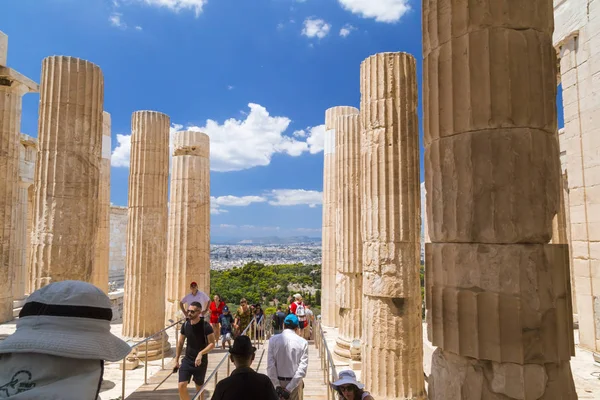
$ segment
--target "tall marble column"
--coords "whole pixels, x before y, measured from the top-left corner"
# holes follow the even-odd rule
[[[17,205],[14,217],[16,233],[15,234],[15,245],[16,253],[13,265],[14,269],[13,279],[13,297],[16,302],[22,303],[25,298],[27,282],[29,278],[27,268],[27,250],[29,246],[31,229],[29,225],[30,219],[29,213],[30,209],[29,195],[30,189],[34,181],[35,163],[37,152],[37,140],[25,134],[21,134],[20,139],[18,192],[17,199]],[[14,304],[18,307],[22,304]]]
[[[523,2],[504,0],[453,2],[446,0],[423,0],[425,146],[425,166],[430,242],[426,248],[427,307],[431,313],[431,340],[438,349],[433,353],[429,390],[430,399],[576,399],[569,361],[574,352],[567,244],[548,244],[552,236],[552,221],[559,207],[559,153],[556,137],[556,53],[552,45],[553,17],[553,0],[534,0]]]
[[[363,357],[362,380],[376,399],[426,399],[423,376],[422,305],[419,274],[420,256],[420,190],[419,135],[417,111],[418,99],[416,64],[414,57],[405,53],[380,53],[366,59],[361,65],[361,116],[363,127],[361,146],[361,169],[363,256]]]
[[[35,175],[34,225],[31,242],[31,260],[33,279],[32,290],[38,289],[54,281],[74,279],[91,282],[94,257],[94,245],[98,222],[97,208],[98,202],[99,166],[102,138],[103,76],[99,67],[90,62],[72,57],[52,56],[43,60],[40,89],[38,144],[38,156]]]
[[[0,31],[0,323],[11,320],[13,307],[13,281],[15,260],[17,256],[16,242],[17,236],[15,216],[18,206],[18,181],[21,113],[22,107],[22,96],[27,93],[38,91],[38,85],[34,82],[15,71],[5,66],[7,58],[8,37]]]
[[[325,125],[326,129],[324,151],[323,196],[322,241],[322,324],[329,327],[337,327],[339,322],[339,306],[336,301],[336,232],[337,186],[336,180],[337,174],[336,160],[335,123],[338,116],[354,114],[358,114],[358,109],[347,106],[338,106],[327,109],[325,115]]]
[[[132,116],[131,151],[130,161],[127,242],[124,303],[123,335],[132,338],[143,338],[158,332],[164,327],[165,315],[165,281],[167,225],[167,199],[169,164],[169,135],[170,119],[167,115],[153,111],[136,111]],[[166,350],[170,346],[165,335],[164,340],[156,339],[149,344],[149,360],[161,356],[161,344]],[[139,354],[143,360],[145,354]]]
[[[339,306],[339,331],[333,352],[343,359],[360,361],[360,351],[351,353],[351,345],[356,341],[360,341],[361,337],[362,303],[362,244],[360,228],[361,217],[360,200],[360,139],[361,131],[360,118],[358,114],[337,116],[335,123],[337,185],[336,234],[336,276],[337,302]]]
[[[200,132],[184,131],[175,133],[172,166],[168,224],[166,288],[166,296],[167,318],[174,319],[179,308],[179,302],[189,289],[190,282],[195,281],[199,283],[199,290],[210,294],[210,144],[208,135]]]
[[[111,133],[111,115],[107,112],[103,112],[102,139],[102,149],[100,161],[100,172],[98,202],[98,228],[95,245],[95,253],[92,279],[92,283],[108,294],[109,267],[110,243],[110,179]]]

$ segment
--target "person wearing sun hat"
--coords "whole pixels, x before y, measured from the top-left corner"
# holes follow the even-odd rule
[[[278,400],[278,397],[270,380],[266,375],[258,373],[251,368],[252,363],[255,357],[256,348],[252,346],[251,340],[248,336],[242,335],[235,339],[232,347],[229,351],[230,355],[230,360],[236,367],[229,377],[222,380],[216,385],[215,390],[211,400]]]
[[[15,332],[0,342],[0,399],[8,398],[17,400],[36,399],[59,399],[64,400],[97,399],[102,381],[105,361],[118,361],[130,354],[131,346],[110,332],[110,324],[112,317],[112,311],[110,299],[102,290],[88,283],[79,281],[60,281],[48,285],[34,292],[29,296],[20,313]]]
[[[375,400],[369,393],[364,390],[365,385],[357,381],[354,371],[350,370],[339,371],[338,380],[331,384],[334,389],[338,392],[340,400]]]
[[[280,334],[272,336],[269,340],[267,363],[267,374],[280,396],[286,399],[293,400],[302,400],[304,384],[303,380],[306,376],[308,364],[308,342],[298,334],[299,321],[297,316],[293,314],[289,314],[284,320],[284,331]]]

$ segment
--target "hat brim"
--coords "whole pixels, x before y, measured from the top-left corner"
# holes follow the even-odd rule
[[[364,389],[365,385],[357,381],[350,378],[343,378],[330,384],[337,390],[339,386],[347,384],[351,384],[357,386],[360,390]]]
[[[131,346],[124,341],[108,332],[104,333],[89,331],[85,332],[73,330],[74,331],[39,329],[34,329],[28,326],[24,326],[17,331],[0,342],[0,353],[38,353],[77,359],[94,359],[110,361],[119,361],[126,357],[131,351]]]
[[[251,351],[249,352],[243,353],[231,351],[234,349],[230,349],[229,352],[231,355],[244,356],[249,356],[255,353],[257,349],[253,346],[252,348],[251,346]]]

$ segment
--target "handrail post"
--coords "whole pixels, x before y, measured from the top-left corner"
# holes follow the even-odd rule
[[[145,363],[144,380],[144,384],[147,384],[147,376],[148,358],[148,339],[145,343]]]
[[[121,398],[124,399],[125,399],[125,392],[126,374],[126,364],[127,356],[125,356],[123,360],[122,370],[123,368],[122,377],[122,394]]]
[[[164,355],[165,357],[164,351],[164,347],[165,347],[163,342],[164,340],[164,332],[161,332],[161,356],[162,360],[161,361],[162,365],[161,369],[164,370]]]

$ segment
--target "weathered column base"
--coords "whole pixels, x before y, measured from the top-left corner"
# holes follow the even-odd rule
[[[164,354],[166,357],[171,347],[170,343],[168,340],[168,335],[165,333],[162,338],[158,337],[156,339],[152,339],[148,341],[147,351],[148,355],[147,361],[151,361],[161,359],[164,349]],[[141,343],[136,349],[135,355],[143,364],[146,360],[146,345]]]
[[[566,361],[558,363],[538,364],[530,364],[500,363],[470,358],[456,355],[438,348],[432,356],[432,372],[429,378],[429,400],[459,399],[464,400],[506,400],[513,399],[526,400],[530,399],[553,400],[565,400],[578,399],[571,373],[570,363]]]

